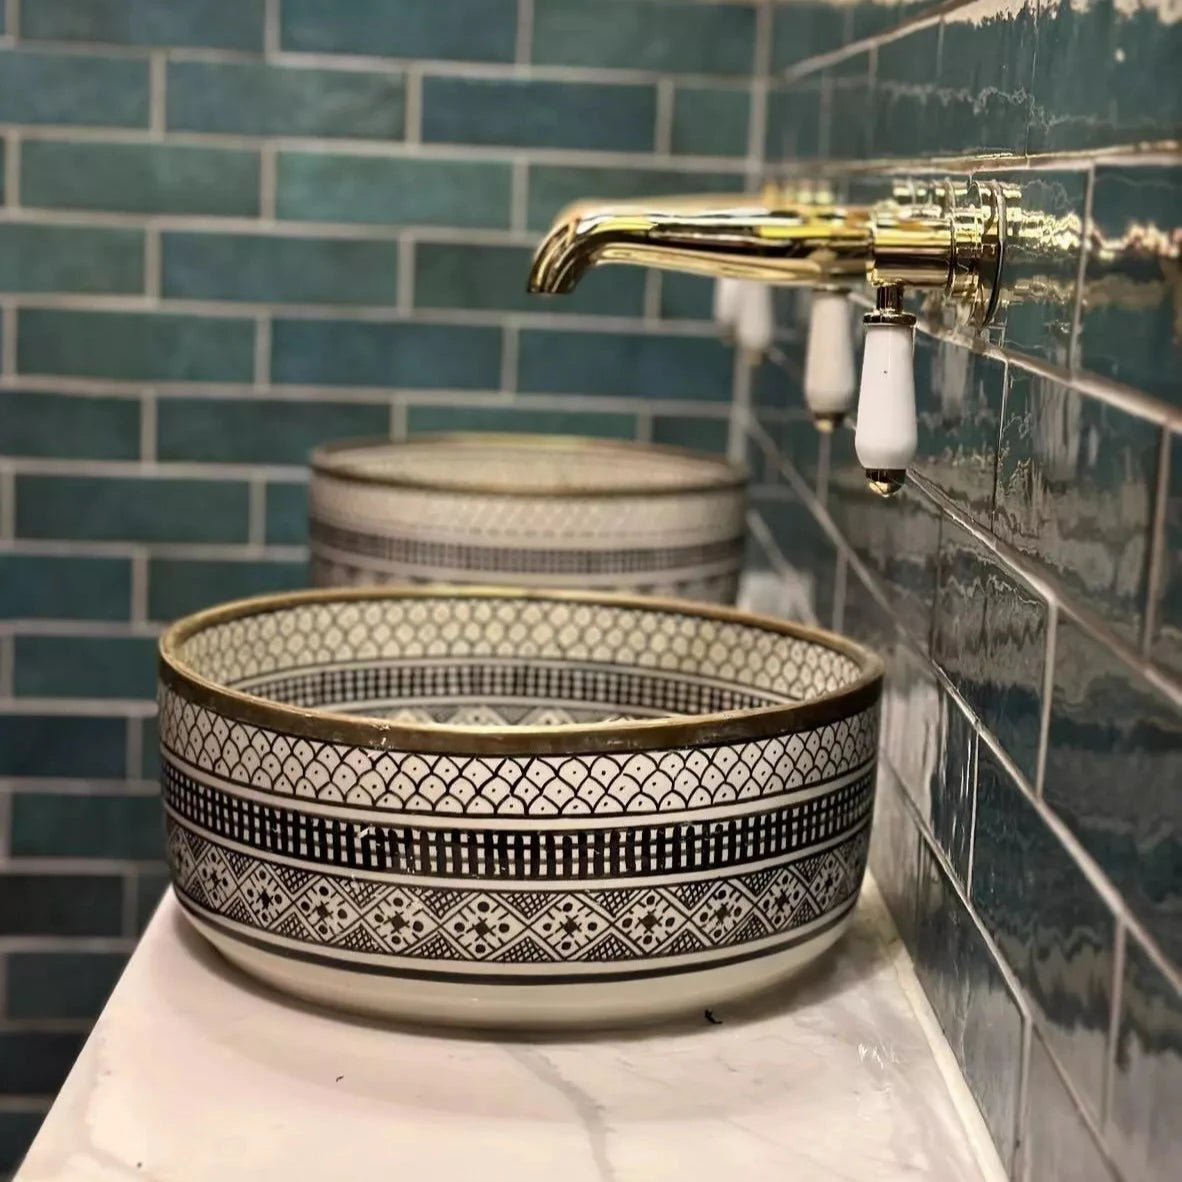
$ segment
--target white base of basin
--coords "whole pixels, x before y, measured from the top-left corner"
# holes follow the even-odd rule
[[[620,1026],[692,1014],[757,994],[781,982],[829,949],[845,931],[855,910],[850,906],[843,918],[814,936],[785,950],[742,963],[640,980],[550,985],[458,984],[362,973],[292,959],[256,947],[206,923],[187,908],[182,913],[230,962],[264,983],[303,1000],[350,1012],[428,1025],[529,1029]]]

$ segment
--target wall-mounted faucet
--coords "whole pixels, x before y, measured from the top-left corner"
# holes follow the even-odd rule
[[[963,323],[983,327],[996,310],[1005,242],[1006,193],[998,183],[977,182],[967,185],[933,183],[896,185],[893,197],[870,205],[842,204],[821,188],[768,189],[760,199],[738,196],[685,197],[626,203],[579,202],[562,213],[538,247],[529,276],[529,291],[551,294],[569,293],[588,269],[606,263],[630,264],[773,284],[808,287],[816,292],[806,365],[806,396],[819,427],[832,429],[852,406],[852,358],[844,352],[850,339],[844,295],[870,283],[882,293],[877,310],[866,317],[867,339],[859,401],[857,448],[871,487],[887,496],[900,489],[915,448],[915,410],[910,355],[914,318],[901,310],[901,293],[906,286],[924,289],[953,302]]]

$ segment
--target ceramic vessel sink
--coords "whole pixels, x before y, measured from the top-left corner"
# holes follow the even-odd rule
[[[882,669],[878,657],[839,637],[723,608],[582,593],[426,588],[322,590],[238,602],[181,620],[161,640],[161,777],[173,884],[186,915],[230,960],[278,988],[332,1006],[428,1022],[529,1027],[628,1022],[710,1006],[769,986],[834,943],[850,918],[863,876],[872,812]]]
[[[604,589],[734,602],[744,542],[745,476],[740,469],[717,457],[669,448],[614,441],[534,435],[458,434],[420,437],[404,442],[380,440],[330,445],[314,453],[310,500],[313,582],[319,586],[438,582]]]

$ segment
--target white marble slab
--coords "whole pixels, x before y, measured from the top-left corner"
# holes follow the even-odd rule
[[[346,1020],[288,1002],[243,979],[185,926],[171,897],[162,904],[20,1170],[17,1182],[92,1182],[137,1179],[177,1182],[344,1182],[415,1177],[432,1182],[665,1182],[957,1180],[993,1179],[996,1169],[954,1080],[950,1088],[910,1001],[906,966],[871,883],[850,933],[830,956],[796,979],[772,1005],[721,1011],[690,1026],[629,1036],[536,1040],[465,1038]]]

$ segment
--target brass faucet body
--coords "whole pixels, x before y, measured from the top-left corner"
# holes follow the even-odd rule
[[[999,185],[975,183],[966,187],[935,183],[870,205],[842,204],[824,189],[766,189],[760,198],[738,196],[680,197],[629,203],[580,202],[565,209],[537,249],[529,277],[529,291],[558,295],[573,290],[586,270],[602,264],[627,264],[792,286],[855,289],[864,284],[941,290],[958,302],[976,323],[985,323],[993,313],[1004,246],[1005,194]]]

